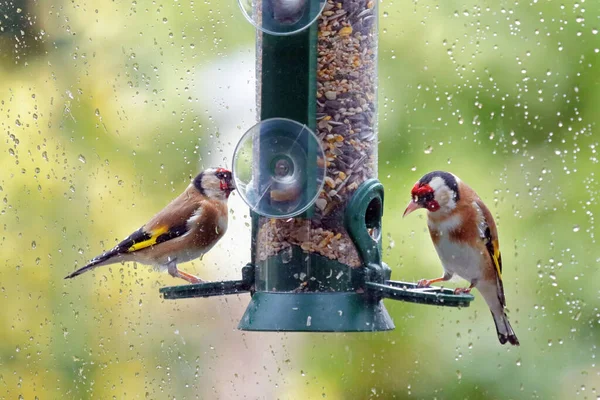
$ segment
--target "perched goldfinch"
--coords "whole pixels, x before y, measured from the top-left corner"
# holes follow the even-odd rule
[[[131,261],[154,266],[162,270],[166,269],[171,276],[180,278],[192,283],[200,283],[201,279],[177,269],[177,264],[189,261],[200,257],[211,249],[226,232],[228,221],[227,199],[234,189],[231,172],[221,168],[202,171],[186,189],[186,190],[143,226],[112,249],[96,257],[88,264],[65,277],[72,278],[99,266]]]
[[[404,216],[420,208],[428,209],[428,226],[433,243],[444,268],[444,276],[429,280],[421,279],[418,286],[426,287],[435,282],[446,281],[456,275],[470,282],[470,287],[456,289],[454,293],[469,293],[473,287],[477,288],[491,309],[500,343],[504,345],[507,341],[513,345],[520,344],[508,320],[505,310],[505,299],[502,278],[502,263],[496,226],[490,211],[473,190],[452,173],[435,171],[423,176],[414,186],[411,192],[412,200],[404,212]]]

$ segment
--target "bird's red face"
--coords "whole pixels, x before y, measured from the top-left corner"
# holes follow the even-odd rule
[[[440,206],[438,202],[435,199],[435,194],[433,188],[427,184],[417,182],[411,191],[412,200],[407,207],[403,215],[403,217],[407,215],[420,208],[424,208],[432,212],[439,210]]]
[[[219,180],[219,184],[220,190],[225,191],[227,198],[231,192],[235,190],[235,187],[233,183],[232,174],[229,170],[222,168],[217,168],[215,175]]]

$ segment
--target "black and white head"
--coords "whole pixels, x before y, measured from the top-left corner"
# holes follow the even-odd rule
[[[235,190],[232,177],[232,173],[228,170],[221,168],[209,168],[197,175],[194,179],[192,184],[201,194],[211,199],[227,200],[232,191]]]
[[[433,171],[423,176],[414,186],[411,191],[412,200],[406,209],[404,215],[405,216],[420,208],[424,208],[433,213],[447,214],[454,210],[460,198],[459,187],[460,179],[453,174],[442,171]]]

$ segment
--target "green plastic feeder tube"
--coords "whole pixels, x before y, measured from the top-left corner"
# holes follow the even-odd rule
[[[252,263],[255,267],[254,295],[239,328],[247,330],[373,331],[392,329],[393,324],[378,296],[364,295],[366,281],[383,283],[389,276],[389,269],[381,261],[381,216],[383,208],[383,188],[377,181],[376,84],[377,80],[377,2],[368,0],[308,1],[305,16],[323,8],[321,16],[306,29],[291,35],[273,35],[276,25],[281,23],[272,11],[281,6],[282,0],[262,0],[257,5],[261,29],[257,34],[257,95],[260,121],[269,121],[274,118],[286,118],[302,124],[315,133],[317,140],[314,144],[309,140],[299,146],[307,153],[307,163],[301,167],[308,185],[315,181],[318,168],[326,168],[326,177],[318,198],[306,212],[293,217],[279,218],[273,214],[268,215],[252,213]],[[261,194],[270,184],[274,166],[286,157],[271,157],[273,153],[286,154],[285,150],[273,151],[282,141],[277,140],[278,132],[270,130],[273,137],[263,138],[257,146],[255,177]],[[325,154],[320,158],[312,146],[320,146]],[[272,195],[271,200],[276,203],[280,199]]]

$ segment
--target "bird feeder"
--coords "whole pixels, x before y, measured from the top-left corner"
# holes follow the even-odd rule
[[[467,307],[474,298],[468,294],[454,294],[452,290],[440,288],[418,288],[416,284],[390,280],[391,270],[382,260],[381,241],[384,187],[377,179],[377,0],[240,0],[241,11],[257,29],[257,108],[260,122],[243,135],[234,153],[233,173],[238,191],[250,208],[252,223],[251,261],[242,270],[242,280],[215,282],[162,288],[164,299],[200,297],[251,292],[251,301],[239,325],[242,330],[273,331],[380,331],[394,329],[394,324],[382,302],[383,298],[440,306]]]

